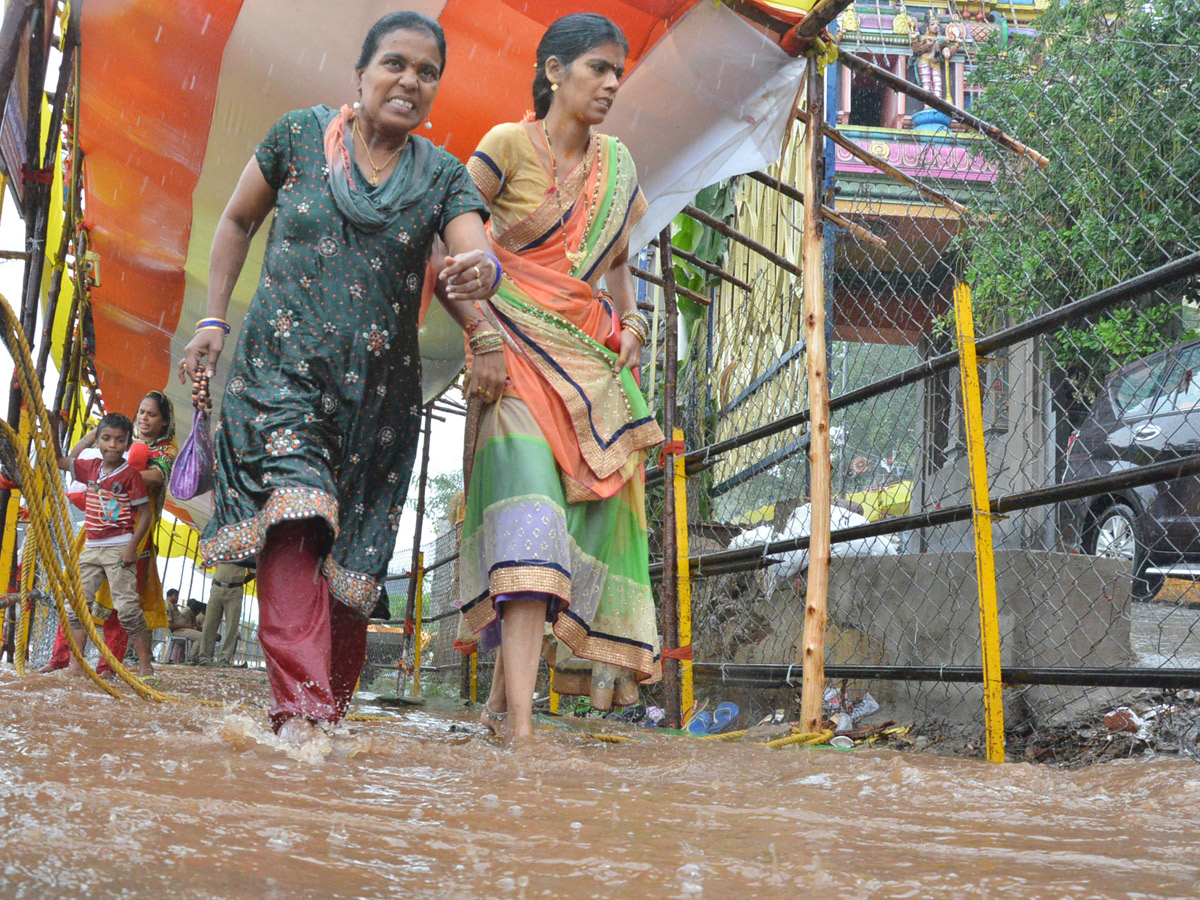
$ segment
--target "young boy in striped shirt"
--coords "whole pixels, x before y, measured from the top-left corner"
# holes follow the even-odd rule
[[[140,605],[136,577],[137,549],[152,523],[147,492],[140,473],[126,463],[124,456],[132,437],[132,422],[125,416],[110,412],[101,419],[95,430],[85,435],[65,457],[59,454],[58,467],[87,485],[85,526],[86,542],[80,557],[80,570],[85,596],[91,605],[101,583],[107,579],[115,611],[138,655],[140,677],[152,676],[150,633]],[[86,644],[85,628],[68,605],[68,624],[73,638],[82,652]],[[99,448],[102,457],[82,460],[78,456],[89,447]],[[76,675],[82,670],[73,657],[69,667]]]

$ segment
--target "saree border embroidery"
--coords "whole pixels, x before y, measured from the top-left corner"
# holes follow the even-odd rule
[[[503,185],[503,173],[493,160],[486,154],[477,150],[471,155],[466,164],[468,172],[489,205],[499,193]]]
[[[648,203],[639,187],[627,207],[625,216],[618,231],[612,238],[604,251],[584,275],[582,279],[590,283],[611,268],[614,260],[626,248],[629,232],[634,224],[644,217],[648,209]]]
[[[323,573],[328,580],[330,593],[335,599],[349,607],[366,620],[379,600],[380,588],[377,580],[369,576],[349,570],[339,564],[330,557],[327,557],[322,568]]]
[[[629,669],[637,673],[639,682],[651,681],[655,673],[656,654],[637,641],[593,632],[571,614],[569,609],[563,609],[552,627],[554,634],[570,648],[576,656]]]
[[[588,166],[579,163],[557,187],[557,200],[552,191],[535,211],[500,234],[492,234],[492,240],[513,254],[539,246],[554,235],[572,215],[586,184],[589,173]]]
[[[264,547],[267,530],[280,522],[316,517],[323,519],[333,531],[335,539],[339,531],[339,508],[336,498],[324,491],[305,487],[284,487],[275,489],[258,513],[251,517],[221,528],[213,538],[199,540],[201,564],[206,568],[222,563],[237,563],[258,555]],[[374,578],[347,570],[327,556],[322,570],[328,579],[331,596],[366,618],[379,598],[379,584]]]
[[[339,531],[339,511],[337,499],[325,491],[304,487],[284,487],[275,489],[259,511],[252,517],[221,527],[213,538],[199,540],[199,547],[202,565],[207,568],[220,563],[237,563],[257,555],[263,547],[268,529],[281,522],[316,517],[324,519],[333,531],[335,539]]]
[[[571,575],[556,565],[537,562],[525,564],[519,563],[499,563],[493,567],[489,574],[489,592],[491,596],[522,591],[535,591],[554,594],[569,604],[571,597]]]
[[[585,391],[534,338],[525,333],[517,322],[499,310],[494,296],[491,304],[498,318],[503,322],[510,337],[519,343],[522,356],[539,372],[563,402],[578,440],[581,454],[594,473],[602,478],[621,469],[630,455],[660,443],[663,439],[661,430],[652,416],[635,419],[631,416],[606,439],[596,429],[591,400]],[[599,367],[612,374],[605,359],[601,357],[596,360]],[[599,351],[599,345],[591,338],[583,335],[589,343]],[[504,300],[515,311],[520,309],[510,301]]]

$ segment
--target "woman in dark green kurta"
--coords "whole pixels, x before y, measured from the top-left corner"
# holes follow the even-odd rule
[[[276,725],[337,720],[348,704],[364,658],[366,617],[375,604],[393,547],[415,453],[421,405],[418,318],[426,269],[435,235],[443,235],[451,253],[442,275],[447,308],[461,324],[471,320],[471,302],[490,295],[497,272],[482,225],[486,208],[461,162],[410,131],[426,118],[445,59],[444,39],[436,23],[410,12],[381,19],[368,35],[358,67],[360,102],[339,111],[324,106],[288,113],[273,127],[245,171],[214,239],[208,314],[222,316],[251,236],[269,211],[274,213],[259,285],[241,330],[216,432],[217,464],[214,511],[200,544],[204,564],[257,562],[262,641],[273,691],[272,719]],[[209,375],[225,337],[221,328],[201,327],[182,366],[191,374],[204,356]]]

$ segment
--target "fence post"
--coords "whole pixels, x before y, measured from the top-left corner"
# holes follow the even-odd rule
[[[824,77],[817,59],[810,57],[806,72],[808,121],[804,139],[803,297],[805,313],[806,360],[809,407],[811,411],[809,460],[810,476],[810,540],[806,586],[801,723],[804,733],[820,733],[823,715],[825,632],[830,555],[831,505],[830,417],[825,328],[824,232],[821,208],[825,167],[824,138],[821,127],[824,122]]]
[[[433,406],[431,402],[425,409],[422,443],[422,457],[418,479],[418,495],[408,591],[404,619],[404,637],[402,643],[401,660],[407,660],[409,636],[415,633],[414,612],[419,592],[422,568],[421,544],[430,451],[430,440],[432,424]]]
[[[423,583],[425,571],[423,552],[418,552],[417,557],[417,567],[414,573],[416,587],[414,623],[414,641],[415,639],[413,682],[413,697],[420,697],[420,677],[422,650]]]
[[[684,434],[682,429],[674,428],[673,437],[681,452],[674,459],[674,482],[677,555],[678,565],[677,586],[680,663],[680,684],[681,710],[686,711],[694,706],[694,686],[693,682],[691,617],[689,521],[688,515],[686,465],[684,454]]]
[[[670,229],[669,225],[659,233],[659,258],[664,297],[664,349],[663,432],[667,435],[674,435],[676,415],[676,387],[678,368],[678,337],[677,302]],[[663,562],[661,588],[662,612],[662,639],[664,651],[674,651],[679,647],[678,616],[678,567],[670,562],[677,557],[675,492],[664,477],[662,537],[662,556]],[[670,657],[663,652],[662,663],[667,725],[673,728],[681,728],[684,709],[681,704],[679,659]],[[663,448],[659,464],[665,473],[680,454],[671,440]]]
[[[478,695],[478,652],[471,652],[469,659],[469,695],[472,703],[476,703]]]
[[[992,762],[1005,762],[1004,723],[997,600],[988,476],[970,286],[964,282],[958,282],[954,289],[955,316],[959,340],[963,406],[970,473],[981,632],[987,759]]]

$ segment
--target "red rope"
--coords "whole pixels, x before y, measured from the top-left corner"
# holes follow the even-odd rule
[[[664,648],[661,652],[662,659],[674,659],[682,661],[693,661],[693,648],[691,643],[682,647],[671,649]]]
[[[662,454],[681,455],[685,452],[685,445],[683,440],[675,440],[663,443]]]

